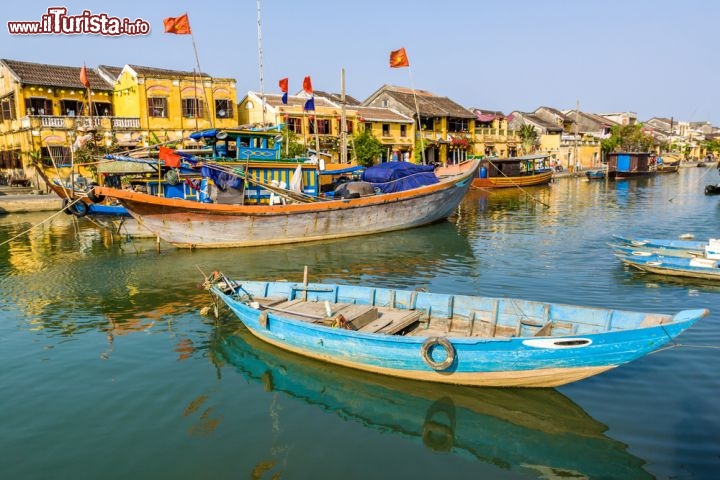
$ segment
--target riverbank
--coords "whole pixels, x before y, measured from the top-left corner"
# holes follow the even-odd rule
[[[13,213],[22,213],[46,211],[56,211],[62,209],[62,199],[53,193],[47,194],[43,193],[39,193],[31,188],[2,186],[0,189],[0,214]]]

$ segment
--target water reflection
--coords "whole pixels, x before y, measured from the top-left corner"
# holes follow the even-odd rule
[[[312,278],[347,283],[372,283],[379,286],[412,287],[426,284],[436,278],[454,275],[458,270],[474,268],[474,257],[467,238],[459,233],[452,223],[445,222],[406,231],[307,244],[221,250],[179,250],[163,244],[159,253],[152,239],[138,239],[108,243],[106,236],[92,225],[69,217],[38,228],[13,240],[0,250],[7,260],[0,264],[0,287],[4,292],[0,310],[22,310],[35,329],[43,329],[48,333],[68,336],[95,329],[114,335],[146,330],[153,324],[194,309],[204,294],[197,288],[204,276],[217,269],[239,278],[301,280],[305,266],[309,267]],[[34,215],[17,222],[0,218],[0,242],[17,235],[31,226]]]
[[[231,365],[248,380],[260,383],[267,392],[282,392],[289,398],[319,407],[325,412],[356,421],[370,428],[392,433],[421,442],[429,451],[450,452],[507,470],[557,477],[590,478],[652,478],[643,469],[643,461],[627,452],[626,446],[603,435],[606,427],[590,417],[577,405],[555,390],[483,389],[434,385],[388,378],[328,365],[290,354],[257,340],[243,326],[233,332],[218,330],[213,349],[217,360]]]

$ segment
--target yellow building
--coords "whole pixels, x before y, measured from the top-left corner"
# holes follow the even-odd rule
[[[363,102],[363,106],[390,108],[414,120],[417,128],[415,136],[417,145],[422,145],[423,152],[421,156],[425,163],[455,164],[466,160],[469,155],[473,154],[473,148],[475,132],[475,114],[448,98],[438,96],[423,90],[415,90],[403,87],[384,85],[372,94]]]
[[[237,126],[236,104],[237,100],[235,79],[226,78],[214,78],[205,73],[188,72],[133,65],[127,65],[121,68],[102,65],[98,69],[99,74],[113,85],[113,101],[116,116],[127,118],[134,128],[132,132],[127,132],[117,140],[122,144],[140,144],[144,146],[162,142],[175,141],[184,141],[183,146],[191,148],[194,144],[187,136],[194,131],[209,128],[229,128]]]
[[[517,131],[521,129],[523,125],[531,125],[537,134],[537,143],[530,148],[526,145],[523,146],[523,154],[532,153],[545,153],[549,155],[552,161],[560,162],[561,156],[561,148],[563,129],[562,124],[547,120],[534,113],[514,111],[508,117],[508,121],[511,129]]]
[[[471,109],[475,115],[475,130],[473,150],[474,155],[495,156],[501,158],[519,156],[522,152],[522,142],[516,131],[509,128],[507,119],[503,112],[477,109]]]
[[[0,172],[4,176],[35,178],[31,164],[37,159],[52,159],[59,163],[69,163],[70,148],[79,138],[92,131],[96,141],[107,146],[134,148],[169,141],[182,141],[184,147],[193,147],[196,143],[187,137],[195,130],[213,127],[228,128],[237,126],[235,79],[213,78],[205,74],[130,65],[124,67],[100,66],[97,70],[85,69],[90,88],[85,88],[80,78],[81,67],[42,64],[3,59],[0,64]]]
[[[112,87],[93,70],[87,68],[87,77],[90,87],[86,89],[80,79],[81,66],[58,66],[2,59],[0,66],[0,173],[6,182],[9,177],[31,179],[36,187],[40,186],[31,166],[34,160],[52,155],[59,160],[65,159],[78,130],[86,130],[100,126],[110,128],[113,116]]]
[[[342,104],[324,96],[313,97],[314,110],[306,110],[309,95],[288,95],[287,104],[282,103],[282,96],[278,94],[265,94],[264,98],[259,92],[250,92],[239,104],[238,113],[240,123],[254,126],[265,125],[286,124],[289,131],[294,133],[296,140],[308,149],[326,154],[328,159],[336,162],[341,158],[340,153],[342,118]],[[345,106],[348,157],[349,162],[354,159],[353,137],[363,129],[368,130],[386,147],[379,161],[408,159],[412,157],[414,130],[414,123],[412,119],[392,109],[362,106],[353,104]]]

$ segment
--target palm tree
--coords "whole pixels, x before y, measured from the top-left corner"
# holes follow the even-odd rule
[[[539,146],[538,136],[537,132],[533,126],[529,124],[523,124],[519,130],[518,134],[522,140],[523,148],[526,154],[531,153]]]

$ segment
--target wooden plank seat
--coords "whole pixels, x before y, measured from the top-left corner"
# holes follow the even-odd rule
[[[280,302],[273,305],[264,305],[270,310],[279,312],[290,318],[300,319],[305,321],[320,322],[327,324],[332,324],[342,315],[344,325],[353,330],[358,330],[374,320],[378,318],[378,309],[372,306],[347,303],[338,303],[330,304],[331,310],[331,314],[328,318],[326,307],[324,302],[308,302],[303,299],[299,298],[294,300]]]
[[[369,333],[382,333],[390,335],[396,334],[405,328],[420,320],[423,316],[423,312],[419,311],[397,310],[384,308],[379,308],[379,316],[376,320],[371,322],[359,329],[359,331]]]

